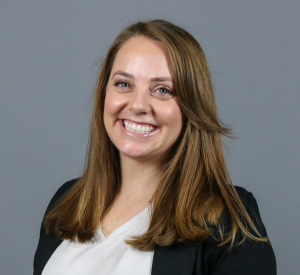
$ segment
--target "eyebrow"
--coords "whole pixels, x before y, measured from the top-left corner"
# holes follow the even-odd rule
[[[150,79],[150,82],[168,82],[173,83],[173,81],[171,77],[155,77]],[[112,75],[112,79],[115,75],[120,75],[128,78],[135,79],[135,78],[132,74],[122,71],[117,71]]]

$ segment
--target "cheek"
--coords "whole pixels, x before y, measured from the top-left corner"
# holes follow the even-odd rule
[[[174,104],[170,104],[163,106],[162,105],[159,109],[159,115],[157,112],[157,118],[159,118],[159,124],[165,129],[164,134],[168,140],[172,143],[176,141],[180,134],[183,126],[183,119],[181,110],[178,104],[174,102]]]
[[[105,99],[104,105],[104,109],[103,116],[104,124],[106,131],[110,137],[110,135],[114,124],[115,119],[116,121],[117,109],[116,102],[111,94],[112,93],[107,92]]]
[[[118,114],[124,107],[125,103],[124,98],[123,99],[120,95],[109,92],[107,92],[105,100],[104,109],[104,119],[108,117],[106,116],[113,116]]]
[[[180,108],[177,103],[175,105],[175,103],[171,105],[163,108],[162,109],[162,114],[161,116],[164,121],[164,123],[179,130],[180,131],[182,127],[182,113]]]
[[[115,101],[112,95],[108,93],[105,98],[104,111],[104,115],[113,114],[115,109],[116,109],[115,105]]]

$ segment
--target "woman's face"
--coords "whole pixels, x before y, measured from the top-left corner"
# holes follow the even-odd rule
[[[106,130],[111,140],[119,151],[121,157],[128,157],[143,160],[162,160],[168,150],[178,138],[182,128],[182,113],[177,101],[172,92],[173,86],[171,66],[165,47],[162,43],[152,40],[143,36],[139,36],[129,39],[120,49],[115,58],[107,86],[104,110],[104,122]]]

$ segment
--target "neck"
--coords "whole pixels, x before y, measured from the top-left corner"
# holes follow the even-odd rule
[[[138,200],[151,200],[154,192],[161,179],[162,175],[162,163],[155,161],[151,162],[147,161],[143,161],[134,159],[124,156],[120,156],[121,172],[121,187],[120,191],[119,196],[126,197],[131,201]]]

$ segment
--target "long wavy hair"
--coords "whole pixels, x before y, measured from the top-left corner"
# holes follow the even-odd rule
[[[95,91],[95,98],[90,130],[90,136],[85,167],[82,177],[75,184],[50,210],[45,219],[45,227],[48,233],[60,238],[84,242],[92,239],[101,219],[119,191],[121,182],[119,154],[107,135],[103,120],[104,103],[107,84],[117,52],[131,37],[142,36],[161,42],[166,48],[171,62],[175,95],[180,105],[184,119],[183,128],[180,136],[170,152],[164,168],[164,173],[152,199],[153,205],[148,232],[125,241],[140,250],[146,251],[153,250],[156,245],[166,246],[177,242],[188,241],[199,241],[204,240],[211,234],[219,240],[219,245],[228,244],[230,249],[236,244],[237,236],[241,235],[245,239],[267,242],[267,238],[261,236],[251,219],[231,182],[223,155],[222,136],[230,137],[230,129],[224,126],[219,119],[210,71],[202,48],[192,35],[178,26],[163,20],[152,20],[145,22],[138,22],[126,28],[116,37],[101,65]],[[224,211],[230,222],[230,226],[224,226]]]

